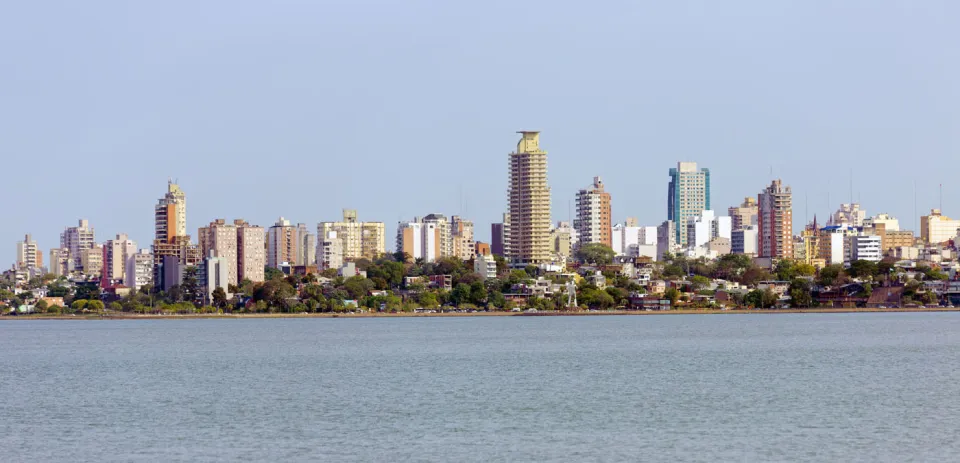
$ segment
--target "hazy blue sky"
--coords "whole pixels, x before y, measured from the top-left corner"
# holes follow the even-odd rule
[[[479,240],[489,240],[489,226],[505,208],[507,154],[515,147],[520,129],[542,130],[541,146],[548,151],[555,220],[567,218],[574,192],[600,174],[612,195],[615,220],[634,215],[651,226],[665,219],[667,170],[679,160],[693,160],[712,170],[713,206],[720,211],[767,186],[771,172],[793,187],[797,228],[806,216],[824,215],[849,198],[849,170],[855,169],[854,190],[869,213],[888,211],[913,228],[915,180],[920,213],[938,204],[937,185],[944,182],[944,213],[960,217],[960,140],[960,1],[630,1],[614,2],[238,1],[145,2],[11,1],[0,6],[0,140],[5,195],[0,257],[5,265],[13,260],[16,241],[31,232],[47,254],[63,228],[88,217],[102,240],[123,231],[147,248],[153,233],[153,208],[169,177],[177,178],[188,196],[189,233],[215,218],[243,218],[267,227],[281,215],[297,223],[338,219],[342,208],[358,208],[361,220],[384,220],[391,249],[397,220],[434,212],[465,215],[476,221]]]

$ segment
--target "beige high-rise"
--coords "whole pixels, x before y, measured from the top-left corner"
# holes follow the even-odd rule
[[[463,219],[462,217],[454,215],[451,219],[451,237],[453,248],[453,255],[462,260],[468,260],[473,259],[476,254],[474,236],[474,225],[472,221]]]
[[[128,284],[124,280],[126,273],[126,263],[129,257],[137,252],[136,243],[125,234],[118,234],[115,239],[107,240],[103,247],[101,278],[101,285],[106,288],[111,282],[116,283],[122,281],[125,286],[132,287],[132,284]]]
[[[518,143],[516,151],[509,155],[508,201],[510,218],[510,250],[509,261],[516,266],[546,263],[551,260],[550,232],[551,217],[551,204],[550,189],[547,182],[547,152],[539,149],[539,131],[520,131],[522,137]]]
[[[385,228],[383,222],[358,222],[356,210],[343,209],[343,222],[319,222],[317,236],[319,249],[319,242],[330,237],[330,232],[335,232],[336,239],[340,240],[343,259],[355,259],[362,258],[374,259],[380,257],[385,251]]]
[[[254,226],[238,218],[234,223],[237,233],[237,271],[238,281],[249,280],[253,282],[265,282],[266,250],[265,252],[266,234],[263,228],[259,226]]]
[[[206,226],[198,229],[198,243],[202,257],[216,257],[224,260],[227,271],[227,284],[237,285],[239,281],[238,274],[238,233],[236,225],[226,223],[224,219],[217,219]]]

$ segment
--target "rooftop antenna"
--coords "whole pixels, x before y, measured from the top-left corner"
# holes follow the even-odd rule
[[[942,199],[943,199],[942,192],[942,183],[940,183],[939,186],[939,207],[941,211],[941,213],[943,212]]]
[[[850,171],[850,198],[851,206],[853,203],[853,168],[851,168]]]
[[[914,231],[918,230],[917,223],[918,218],[917,209],[917,183],[915,179],[914,181]]]

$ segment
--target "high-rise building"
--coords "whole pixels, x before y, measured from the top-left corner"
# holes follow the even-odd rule
[[[342,241],[337,235],[337,231],[330,231],[325,235],[321,236],[318,240],[316,250],[317,254],[316,259],[316,264],[319,270],[338,269],[343,266],[343,254]]]
[[[731,242],[731,252],[735,254],[743,254],[753,256],[757,256],[758,234],[758,227],[755,225],[746,225],[736,230],[732,231]]]
[[[16,259],[17,259],[15,267],[18,270],[28,270],[39,269],[42,265],[42,261],[38,261],[39,249],[36,241],[32,239],[31,235],[27,234],[24,240],[17,242],[17,250]]]
[[[128,258],[137,252],[136,243],[125,234],[118,234],[115,239],[111,239],[106,242],[103,247],[101,278],[101,286],[106,287],[118,283],[122,283],[126,286],[130,286],[124,280],[126,273],[126,267]]]
[[[315,265],[316,257],[316,236],[308,230],[307,224],[302,223],[297,224],[297,254],[296,265],[305,266]]]
[[[186,197],[184,191],[175,183],[168,181],[168,189],[165,195],[159,199],[155,209],[155,236],[152,248],[154,259],[154,285],[161,288],[169,288],[180,283],[177,281],[165,281],[164,276],[182,276],[182,267],[195,266],[200,263],[202,255],[198,246],[191,244],[190,236],[186,234]],[[171,268],[175,261],[178,268]],[[164,271],[164,264],[169,267]]]
[[[676,231],[677,227],[675,223],[671,220],[667,220],[657,227],[657,260],[662,260],[665,253],[672,253],[676,251],[677,245],[676,239],[677,235]]]
[[[73,261],[71,260],[69,250],[66,248],[54,248],[50,250],[49,257],[49,270],[55,277],[68,276],[73,269]]]
[[[140,249],[139,251],[129,256],[126,263],[126,271],[124,279],[124,285],[131,288],[135,291],[139,291],[142,287],[153,284],[153,256],[149,249]]]
[[[266,252],[266,235],[264,229],[259,226],[253,226],[240,218],[234,221],[237,233],[237,277],[239,282],[246,280],[254,282],[265,282]]]
[[[436,213],[432,213],[423,217],[421,222],[426,224],[430,223],[434,224],[440,234],[439,244],[439,252],[436,258],[453,256],[453,250],[451,224],[443,214]]]
[[[758,197],[758,227],[759,231],[758,246],[758,256],[765,258],[793,258],[792,207],[792,191],[790,187],[782,184],[781,179],[776,179]]]
[[[188,236],[186,230],[186,199],[184,191],[176,184],[168,180],[168,190],[164,197],[160,199],[155,207],[155,239],[167,242],[172,242],[174,236]]]
[[[958,234],[958,229],[960,229],[960,220],[951,219],[941,213],[940,209],[932,209],[930,215],[921,216],[920,221],[920,237],[923,242],[927,244],[938,244],[946,242],[955,238]]]
[[[515,151],[509,155],[508,199],[510,220],[510,245],[508,257],[513,266],[537,265],[549,262],[551,258],[550,246],[551,204],[550,190],[547,180],[547,153],[539,148],[539,131],[520,131],[522,136]]]
[[[103,245],[98,244],[90,248],[81,250],[81,266],[83,274],[89,277],[98,278],[102,277],[103,265]]]
[[[227,270],[227,283],[234,286],[239,284],[239,234],[237,224],[227,224],[224,219],[217,219],[206,226],[198,229],[198,244],[202,256],[208,257],[213,256],[221,259]]]
[[[573,257],[573,251],[578,241],[578,232],[573,228],[569,222],[561,221],[557,225],[551,232],[550,238],[551,252],[555,254],[564,260]]]
[[[864,220],[863,225],[865,227],[872,227],[882,223],[886,232],[896,232],[900,231],[900,225],[898,219],[886,213],[880,213]]]
[[[866,211],[862,209],[860,203],[843,203],[840,207],[830,218],[828,225],[846,225],[856,227],[862,227],[866,218]]]
[[[697,169],[696,162],[679,162],[677,167],[669,170],[670,180],[668,188],[668,219],[678,225],[675,232],[676,243],[682,247],[687,247],[686,225],[690,217],[698,216],[702,211],[711,209],[710,180],[710,172],[707,168]]]
[[[285,263],[295,265],[299,254],[297,226],[292,225],[290,221],[280,217],[276,223],[268,229],[267,238],[267,266],[273,268],[279,268],[281,264]]]
[[[758,207],[756,199],[752,197],[746,197],[740,206],[732,207],[728,208],[728,213],[731,218],[731,224],[732,230],[737,230],[746,226],[755,225],[757,224]]]
[[[469,260],[474,258],[475,252],[474,225],[472,221],[463,219],[462,217],[455,215],[451,217],[451,226],[450,230],[451,236],[453,256],[463,260]]]
[[[358,222],[356,210],[343,209],[343,218],[342,222],[322,222],[318,224],[318,240],[328,238],[331,231],[336,232],[336,239],[341,240],[343,259],[357,259],[362,258],[375,259],[381,256],[385,251],[385,228],[383,222]]]
[[[231,268],[235,268],[226,259],[214,256],[206,256],[201,267],[201,272],[198,276],[199,282],[203,286],[204,300],[204,304],[211,304],[213,299],[213,292],[218,288],[223,289],[225,293],[229,294],[229,275]]]
[[[724,238],[728,240],[732,238],[731,230],[732,226],[732,222],[731,217],[725,216],[715,216],[714,211],[710,210],[706,210],[701,212],[699,216],[688,218],[687,227],[687,242],[689,247],[692,248],[705,245],[715,238]]]
[[[510,236],[509,213],[504,213],[501,222],[491,224],[491,252],[495,255],[506,257],[510,252]]]
[[[402,222],[398,224],[396,249],[405,253],[411,261],[420,260],[427,262],[433,262],[442,257],[442,242],[443,234],[439,225],[436,221],[427,222],[420,218],[416,218],[411,222]]]
[[[60,247],[68,249],[69,256],[72,261],[71,266],[71,270],[81,268],[81,259],[80,254],[81,250],[93,247],[96,243],[94,230],[86,219],[80,219],[77,227],[68,227],[60,236]]]
[[[576,204],[577,216],[574,222],[574,227],[578,230],[581,244],[600,243],[612,248],[611,198],[609,192],[605,192],[601,177],[594,177],[593,183],[590,187],[580,190],[576,195]]]

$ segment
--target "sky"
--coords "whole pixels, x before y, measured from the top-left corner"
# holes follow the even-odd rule
[[[952,1],[569,1],[300,1],[36,1],[0,3],[0,155],[4,192],[0,261],[13,263],[16,242],[29,232],[45,252],[59,244],[59,232],[87,217],[102,241],[124,232],[146,249],[153,237],[153,207],[166,190],[167,178],[175,178],[187,194],[189,234],[216,218],[242,218],[267,228],[280,216],[311,225],[340,218],[342,208],[357,209],[361,220],[386,222],[388,250],[393,248],[396,222],[431,213],[460,214],[475,221],[477,239],[486,241],[506,206],[507,160],[522,130],[539,130],[548,161],[554,220],[568,220],[575,193],[600,175],[612,197],[614,220],[637,217],[642,225],[665,221],[668,169],[681,160],[711,168],[713,208],[722,212],[780,178],[794,190],[795,230],[816,213],[821,219],[853,196],[871,214],[888,211],[913,230],[917,216],[938,205],[941,183],[944,214],[960,217],[960,46],[960,2]]]

